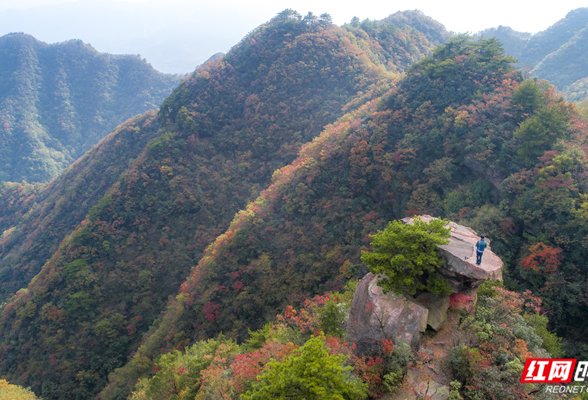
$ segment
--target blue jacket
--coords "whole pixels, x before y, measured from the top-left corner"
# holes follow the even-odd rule
[[[476,248],[478,252],[484,252],[484,251],[487,246],[487,243],[483,238],[476,243]]]

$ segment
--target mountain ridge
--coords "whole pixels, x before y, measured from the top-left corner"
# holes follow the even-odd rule
[[[110,384],[100,393],[103,399],[118,399],[116,391],[149,374],[149,368],[159,356],[183,349],[194,342],[214,337],[220,332],[240,340],[245,340],[250,329],[259,329],[270,315],[285,304],[297,304],[317,293],[340,289],[347,279],[361,277],[366,271],[359,258],[374,231],[385,228],[387,221],[425,212],[453,216],[470,223],[492,239],[493,248],[501,253],[523,286],[533,282],[525,277],[526,256],[535,250],[520,238],[528,223],[520,204],[529,194],[523,191],[513,197],[511,185],[517,185],[521,175],[529,174],[515,151],[522,144],[517,126],[530,117],[520,96],[532,87],[563,115],[572,109],[553,90],[522,79],[522,74],[507,65],[512,58],[499,56],[500,49],[494,39],[474,43],[459,37],[414,66],[397,86],[326,128],[320,136],[302,148],[298,160],[274,173],[273,182],[254,202],[235,216],[228,230],[214,241],[151,330],[130,362],[110,375]],[[509,176],[498,189],[463,163],[468,156]],[[539,164],[532,179],[540,196],[550,196],[545,180],[556,179],[555,167],[545,158]],[[562,150],[545,153],[563,160],[576,150]],[[566,257],[575,258],[582,249],[576,246],[567,250]],[[561,307],[553,297],[546,297],[546,307]],[[562,136],[567,133],[566,123],[554,127]],[[556,196],[574,195],[562,186]],[[581,179],[586,168],[585,164],[573,175]],[[550,218],[532,221],[550,226]],[[573,235],[573,230],[561,228],[561,235]],[[554,143],[545,142],[538,152],[548,149]],[[584,126],[579,142],[584,143],[587,134]],[[548,201],[541,212],[548,213],[552,203]],[[507,203],[514,209],[509,214]]]
[[[209,243],[226,229],[235,213],[246,206],[270,180],[272,172],[294,160],[299,148],[344,113],[356,109],[390,87],[396,78],[379,59],[377,42],[363,31],[360,37],[345,29],[332,26],[326,18],[302,17],[289,9],[251,33],[225,56],[208,62],[184,80],[162,104],[156,120],[146,116],[156,134],[140,152],[127,169],[119,169],[120,176],[101,199],[92,199],[94,204],[85,218],[83,206],[76,217],[84,219],[60,240],[46,242],[51,246],[59,243],[58,250],[39,261],[44,264],[25,290],[12,297],[2,314],[7,318],[15,310],[11,304],[27,299],[39,304],[31,316],[24,316],[20,323],[30,327],[32,334],[27,359],[1,364],[0,369],[9,369],[46,398],[88,398],[105,385],[108,373],[125,362],[127,355],[137,347],[146,331]],[[40,381],[24,371],[30,360],[38,358],[44,364],[44,349],[69,341],[68,350],[60,344],[51,368],[36,369],[34,376],[44,375]],[[17,259],[1,267],[12,272],[21,285],[28,284]],[[124,125],[118,135],[127,130],[141,134],[142,119]],[[426,49],[425,35],[412,31],[406,33],[420,38],[421,48],[415,48],[415,57]],[[390,45],[403,31],[393,27],[387,39]],[[398,42],[398,47],[410,55],[412,42]],[[0,348],[4,355],[14,354],[10,345]],[[75,378],[68,369],[75,357]],[[116,145],[117,135],[105,143]],[[46,246],[42,242],[34,241],[35,246]],[[70,202],[80,197],[73,193]],[[69,332],[66,338],[59,330]]]
[[[117,126],[132,117],[157,107],[164,98],[180,80],[180,76],[160,74],[138,56],[102,54],[80,40],[72,40],[55,44],[44,43],[27,34],[17,33],[0,37],[0,124],[3,128],[0,132],[0,181],[14,181],[45,182],[55,177],[66,167],[82,155]]]
[[[570,11],[565,17],[550,27],[534,35],[523,32],[517,32],[507,27],[492,28],[479,32],[477,36],[496,36],[504,45],[506,52],[517,58],[520,66],[528,70],[530,74],[542,79],[546,79],[564,93],[569,100],[578,101],[586,99],[586,91],[582,89],[582,82],[588,75],[588,69],[584,68],[586,64],[585,55],[587,50],[588,36],[588,8],[584,7]]]

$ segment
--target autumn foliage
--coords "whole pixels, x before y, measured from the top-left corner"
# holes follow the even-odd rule
[[[542,242],[539,242],[529,248],[529,255],[522,260],[521,259],[521,264],[526,269],[531,269],[537,271],[540,269],[547,273],[556,272],[561,263],[562,254],[563,250],[560,248],[555,248],[547,245]]]
[[[523,79],[495,40],[457,36],[408,69],[400,81],[386,69],[387,60],[368,31],[383,34],[388,28],[368,24],[341,28],[330,25],[327,18],[286,12],[251,33],[225,57],[211,62],[190,75],[163,104],[158,114],[138,117],[120,128],[98,148],[37,196],[51,200],[23,203],[23,217],[31,205],[31,213],[3,237],[2,279],[9,283],[0,319],[0,373],[25,384],[49,400],[74,396],[113,399],[127,396],[137,380],[149,378],[156,367],[164,385],[151,387],[163,393],[197,388],[204,370],[211,396],[229,396],[244,388],[264,356],[280,353],[279,347],[261,350],[272,335],[283,345],[303,346],[311,335],[342,336],[336,299],[313,297],[341,289],[349,281],[368,272],[360,258],[374,233],[411,211],[454,219],[490,237],[492,249],[506,260],[510,283],[543,297],[541,316],[550,319],[550,326],[571,336],[585,327],[588,302],[586,275],[588,197],[585,124],[575,106],[567,103],[547,83]],[[394,378],[385,369],[384,343],[380,354],[362,355],[353,367],[374,392]],[[506,341],[487,344],[508,347],[510,362],[527,354],[519,337],[497,326]],[[247,355],[239,387],[221,384],[231,378],[227,372],[240,353]],[[275,316],[280,309],[285,340],[278,330],[258,333],[256,342],[247,342]],[[411,37],[391,30],[387,38]],[[210,344],[221,331],[226,338]],[[530,352],[537,345],[524,339]],[[4,192],[12,200],[15,187]],[[403,348],[394,342],[394,355]],[[242,342],[252,347],[237,351]],[[541,317],[534,322],[547,328]],[[123,167],[110,158],[124,160]]]
[[[334,26],[327,17],[300,16],[288,10],[252,32],[224,57],[210,62],[187,77],[157,110],[124,123],[55,181],[28,197],[17,196],[19,204],[8,208],[23,216],[3,224],[0,265],[2,284],[0,294],[9,303],[2,310],[1,374],[18,379],[46,398],[93,397],[105,386],[110,373],[126,364],[128,356],[139,349],[144,335],[155,320],[175,314],[161,313],[211,243],[227,230],[234,215],[248,206],[271,181],[273,172],[293,162],[302,146],[347,112],[352,112],[387,91],[397,77],[390,71],[407,68],[409,63],[431,48],[431,42],[411,27],[394,28],[394,35],[418,38],[419,46],[414,48],[409,40],[395,47],[410,55],[403,60],[392,62],[390,52],[382,52],[376,38]],[[262,305],[265,298],[251,292],[255,267],[269,272],[273,268],[264,256],[254,255],[254,267],[238,261],[236,270],[219,271],[222,282],[212,284],[200,296],[189,290],[178,295],[183,307],[196,313],[212,334],[227,312],[222,297],[248,299],[256,296]],[[132,364],[133,374],[152,370],[153,361],[163,351],[186,348],[194,338],[205,338],[206,332],[192,336],[188,328],[180,324],[161,336],[165,343],[144,347],[151,353]],[[253,246],[251,236],[237,229],[223,237]],[[241,321],[232,324],[239,338],[245,334],[251,314],[245,313]],[[132,377],[103,397],[129,392]],[[275,314],[275,304],[285,301],[280,293],[261,315]],[[292,304],[308,295],[307,288],[296,288]],[[13,202],[14,190],[6,188],[0,201]],[[209,269],[201,268],[201,275],[194,269],[193,278],[208,279]],[[291,206],[309,210],[312,204],[302,203]],[[17,338],[15,329],[28,332],[26,337]],[[16,354],[16,360],[7,361],[7,354]],[[308,288],[315,286],[310,276]]]

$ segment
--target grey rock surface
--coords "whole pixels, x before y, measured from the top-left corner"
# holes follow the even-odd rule
[[[406,378],[412,390],[415,400],[424,398],[432,400],[447,400],[449,396],[449,387],[441,383],[435,381],[433,377],[428,376],[417,370],[409,370]]]
[[[450,304],[450,300],[449,295],[436,295],[432,293],[426,292],[417,296],[415,300],[420,304],[421,304],[429,310],[427,322],[427,325],[437,332],[447,320],[447,314]]]
[[[476,174],[486,179],[498,190],[500,186],[500,183],[504,180],[505,176],[501,173],[485,164],[470,157],[466,157],[464,161],[465,166],[466,166]]]
[[[439,254],[445,263],[445,266],[438,271],[451,283],[453,292],[460,293],[465,290],[476,287],[485,280],[498,281],[502,280],[503,263],[501,259],[492,252],[490,245],[485,249],[481,265],[476,265],[476,252],[475,245],[480,238],[478,234],[470,228],[451,222],[447,226],[451,228],[450,244],[439,246]],[[427,215],[420,215],[423,221],[428,222],[435,217]],[[413,218],[408,217],[401,220],[405,223],[413,224]]]
[[[408,341],[414,348],[418,347],[422,334],[426,329],[429,310],[413,300],[402,295],[396,295],[392,293],[384,294],[382,288],[377,285],[377,277],[369,272],[359,283],[355,293],[350,312],[347,330],[351,340],[361,349],[378,345],[384,339],[395,341]]]

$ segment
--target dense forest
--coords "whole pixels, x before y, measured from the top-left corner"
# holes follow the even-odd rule
[[[478,35],[486,37],[497,37],[503,44],[506,52],[516,58],[520,66],[529,73],[541,79],[545,79],[559,88],[570,101],[578,101],[588,99],[588,90],[586,86],[586,80],[588,76],[587,58],[588,50],[588,8],[579,8],[569,12],[566,17],[547,29],[534,35],[515,31],[511,28],[502,26],[480,32]]]
[[[442,26],[418,12],[398,13],[386,21],[351,24],[340,29],[332,24],[328,15],[303,17],[288,9],[247,36],[225,56],[209,62],[195,71],[163,102],[157,115],[148,113],[125,123],[46,187],[5,183],[0,200],[11,203],[13,212],[0,222],[4,226],[12,225],[3,236],[0,265],[4,290],[1,323],[0,368],[9,381],[28,386],[45,399],[86,399],[98,393],[106,383],[108,374],[128,361],[127,357],[137,350],[145,334],[204,253],[205,248],[229,227],[231,219],[269,185],[275,170],[294,162],[302,145],[312,140],[327,126],[391,89],[400,73],[449,36]],[[113,391],[118,398],[129,393],[135,381]]]
[[[407,76],[380,98],[373,100],[328,127],[317,139],[302,148],[298,160],[274,173],[272,185],[234,219],[229,228],[210,247],[152,329],[130,364],[112,374],[110,386],[102,393],[103,398],[117,398],[117,390],[150,371],[151,362],[163,352],[184,348],[194,340],[209,338],[221,332],[239,340],[248,338],[248,329],[258,328],[285,304],[299,304],[305,298],[340,288],[349,279],[363,276],[366,271],[359,258],[369,242],[368,235],[385,226],[389,220],[420,213],[449,217],[491,237],[493,248],[507,264],[507,285],[520,291],[528,288],[543,298],[543,307],[554,329],[568,339],[564,346],[569,355],[584,355],[587,349],[583,341],[586,284],[577,277],[586,275],[586,156],[587,113],[568,103],[547,83],[523,79],[522,73],[509,65],[514,59],[504,56],[496,39],[473,40],[460,35],[408,70]]]
[[[529,398],[520,381],[520,359],[548,354],[588,359],[585,315],[588,310],[588,214],[588,105],[568,103],[556,87],[519,69],[496,38],[451,37],[441,25],[416,11],[397,13],[381,21],[354,20],[340,28],[333,25],[329,14],[304,16],[287,9],[249,34],[226,55],[210,60],[185,79],[158,108],[125,122],[49,184],[2,183],[0,194],[0,376],[32,390],[44,399],[204,398],[262,398],[254,378],[272,358],[292,369],[297,356],[321,353],[331,367],[354,375],[353,398],[376,397],[398,384],[412,356],[400,343],[383,343],[379,353],[361,358],[342,339],[339,310],[347,310],[355,281],[367,272],[360,253],[369,248],[370,235],[386,227],[389,221],[421,213],[450,219],[486,235],[505,264],[505,289],[485,287],[473,320],[463,315],[460,324],[463,335],[478,335],[480,327],[502,333],[481,338],[476,349],[456,346],[451,367],[457,382],[453,391],[469,399],[492,393],[500,398]],[[523,55],[533,38],[511,32],[510,41]],[[583,9],[578,9],[559,24],[581,20]],[[550,329],[564,338],[562,347],[547,330],[547,317]],[[572,32],[556,24],[551,32]],[[459,299],[451,305],[459,313]]]
[[[158,134],[155,124],[156,117],[155,112],[151,111],[129,120],[122,124],[76,162],[48,184],[4,183],[0,186],[0,229],[3,233],[0,243],[0,294],[3,301],[11,294],[26,286],[39,271],[48,258],[57,251],[61,242],[79,224],[85,219],[91,207],[97,203],[119,179],[121,174],[127,171],[133,160],[139,156],[148,142]]]
[[[49,45],[23,33],[13,33],[0,37],[0,181],[27,182],[45,182],[55,177],[125,120],[159,106],[163,100],[181,80],[180,76],[163,74],[155,70],[144,60],[137,56],[101,54],[89,45],[77,40]]]
[[[262,400],[280,398],[322,398],[339,395],[345,399],[387,399],[392,400],[425,398],[474,399],[547,399],[551,395],[542,393],[539,385],[520,383],[522,364],[527,358],[558,356],[558,339],[546,329],[547,318],[540,314],[541,300],[529,293],[520,294],[506,290],[489,282],[479,287],[479,299],[473,311],[466,300],[455,296],[450,300],[451,341],[443,343],[449,356],[439,362],[452,378],[442,390],[438,387],[432,392],[427,389],[428,379],[426,370],[439,372],[437,360],[427,349],[414,351],[406,341],[384,339],[367,349],[359,350],[354,343],[347,341],[344,330],[357,282],[352,280],[342,292],[330,292],[304,300],[299,309],[289,306],[257,331],[249,331],[249,339],[240,343],[225,335],[198,341],[184,349],[175,349],[161,356],[154,365],[152,374],[139,380],[130,400],[176,400],[227,399]],[[444,339],[433,334],[431,342]]]

